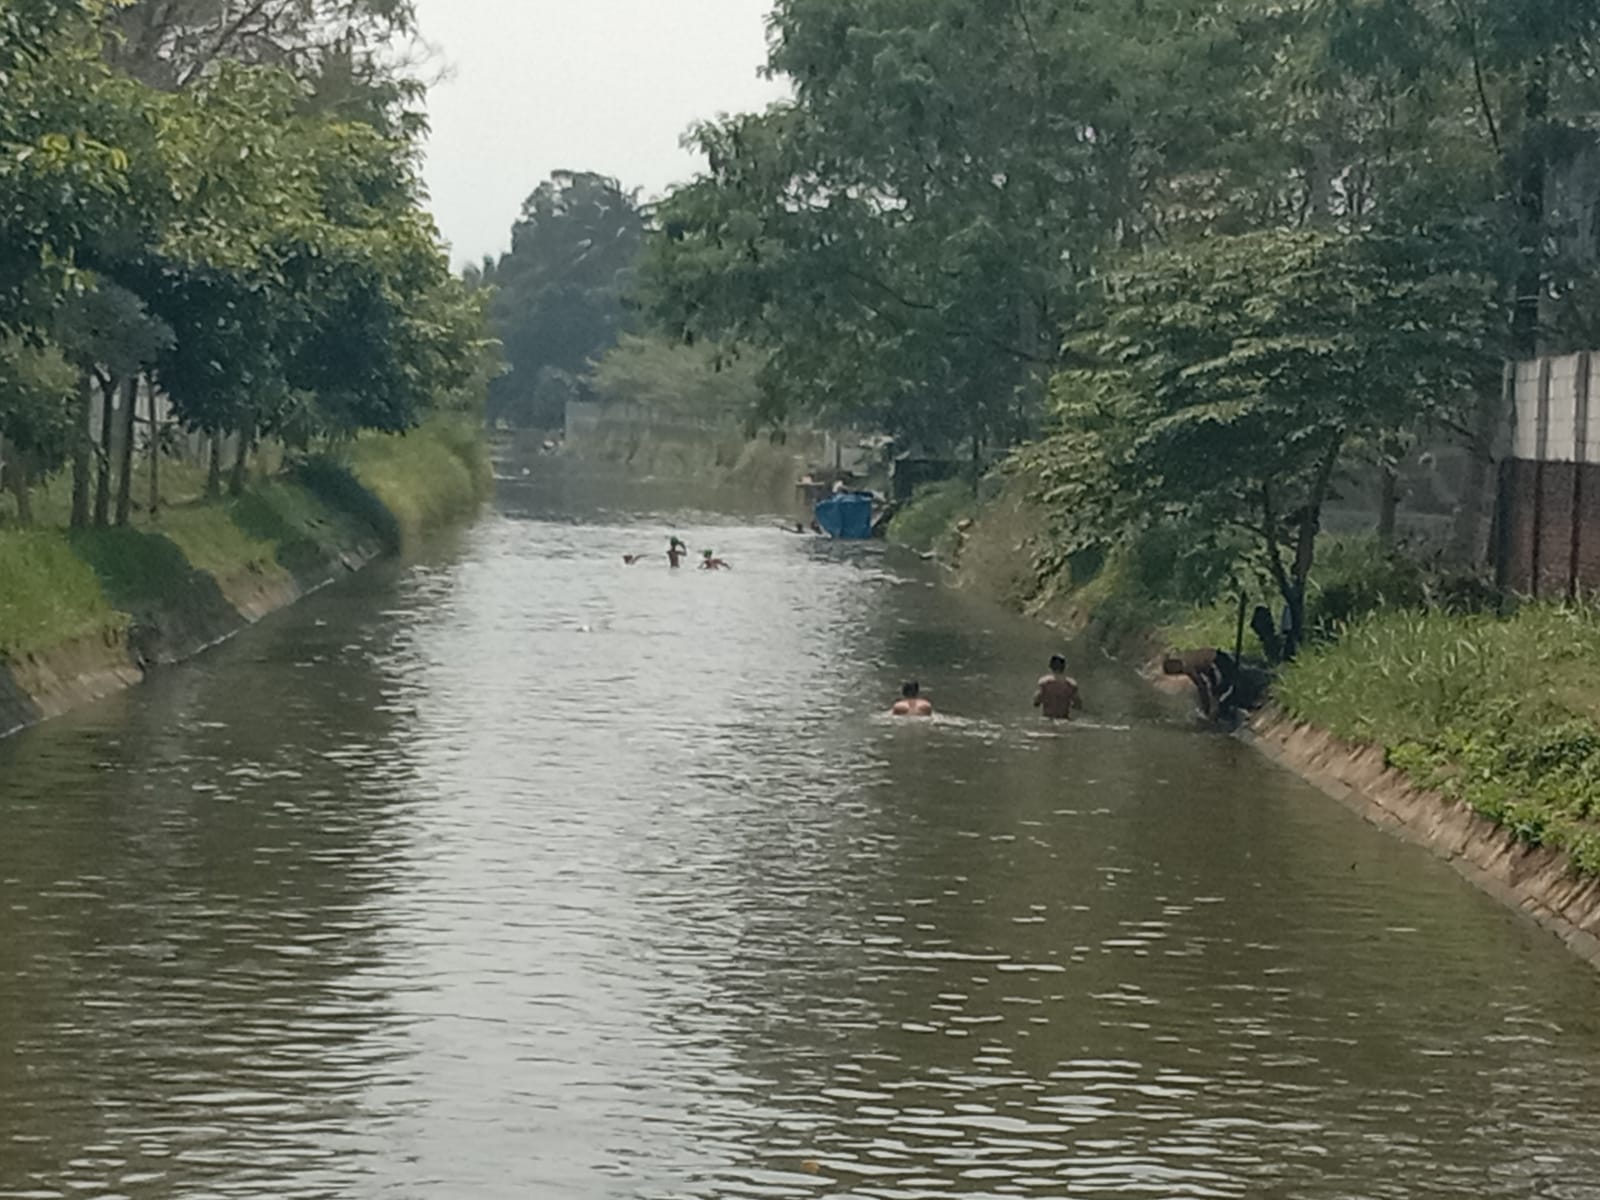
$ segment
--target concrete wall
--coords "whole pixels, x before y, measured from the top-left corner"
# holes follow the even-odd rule
[[[1552,598],[1569,597],[1600,589],[1600,354],[1585,353],[1546,357],[1516,364],[1512,376],[1513,416],[1511,455],[1501,466],[1499,512],[1499,574],[1504,585],[1524,594]]]

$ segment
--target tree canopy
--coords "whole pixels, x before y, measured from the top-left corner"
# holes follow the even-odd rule
[[[513,229],[511,251],[469,274],[476,285],[493,284],[488,312],[509,370],[492,383],[489,404],[491,418],[526,426],[560,427],[564,398],[577,392],[580,376],[636,322],[627,305],[647,224],[636,193],[625,190],[616,180],[593,173],[561,171],[544,182],[529,196]]]
[[[1185,513],[1218,527],[1248,519],[1264,557],[1280,551],[1286,600],[1303,584],[1298,543],[1343,470],[1441,425],[1464,430],[1478,460],[1490,457],[1495,424],[1493,363],[1503,354],[1581,347],[1600,331],[1597,255],[1600,4],[1593,0],[1139,0],[779,0],[772,19],[769,70],[793,82],[792,100],[702,124],[690,134],[706,169],[657,205],[641,281],[649,316],[675,339],[759,349],[764,417],[854,423],[943,450],[992,458],[1043,439],[1021,464],[1055,505],[1098,515],[1102,542],[1125,536],[1128,512]],[[1239,508],[1273,479],[1273,520]]]
[[[239,435],[241,457],[255,438],[269,432],[298,443],[370,429],[400,431],[415,425],[435,403],[481,372],[482,306],[451,273],[431,220],[422,209],[410,83],[400,53],[411,26],[410,5],[386,1],[235,3],[231,0],[113,5],[87,0],[0,0],[0,334],[24,345],[50,347],[107,386],[143,375],[164,390],[176,419],[191,430]],[[56,465],[39,421],[6,416],[38,401],[19,373],[38,364],[12,353],[0,359],[0,426],[31,475]],[[76,408],[64,421],[79,444],[89,440],[85,411]],[[341,72],[344,104],[331,102],[331,77]]]

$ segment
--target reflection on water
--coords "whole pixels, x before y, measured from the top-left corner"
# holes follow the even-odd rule
[[[695,515],[668,489],[624,489],[544,466],[537,481],[506,484],[498,512],[423,563],[370,573],[111,703],[0,746],[0,1196],[563,1197],[1600,1197],[1600,982],[1563,951],[1414,850],[1387,840],[1226,740],[1195,734],[1173,709],[1103,662],[1081,661],[1090,719],[1065,730],[1039,725],[1028,705],[1049,637],[938,587],[917,562],[783,536],[759,515]],[[622,566],[623,553],[660,553],[672,531],[734,563],[730,575]],[[921,678],[939,719],[896,723],[883,715],[905,675]]]

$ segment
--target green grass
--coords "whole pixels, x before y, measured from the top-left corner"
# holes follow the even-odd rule
[[[1234,598],[1222,600],[1210,605],[1189,608],[1160,626],[1161,637],[1172,649],[1219,648],[1232,654],[1237,644],[1238,600]],[[1252,656],[1261,652],[1256,638],[1247,625],[1245,632],[1245,653]],[[1257,601],[1248,600],[1247,617]]]
[[[690,480],[709,485],[726,484],[787,501],[806,465],[823,457],[823,439],[806,431],[793,431],[781,442],[765,436],[749,437],[735,425],[721,430],[680,431],[640,424],[616,423],[568,441],[569,448],[582,459],[626,466],[633,475],[674,480]]]
[[[127,618],[114,611],[92,566],[77,554],[70,539],[60,531],[0,531],[0,655],[15,656],[125,624]]]
[[[344,463],[353,478],[390,514],[402,545],[410,543],[474,510],[492,487],[492,473],[477,423],[458,418],[440,418],[406,435],[370,435],[357,440],[348,450]]]
[[[1524,842],[1566,850],[1583,871],[1600,874],[1600,687],[1593,666],[1600,658],[1600,609],[1541,605],[1527,607],[1511,618],[1431,612],[1386,612],[1357,623],[1337,642],[1317,647],[1284,674],[1276,694],[1285,711],[1350,741],[1384,747],[1391,762],[1419,785],[1462,801],[1513,831]]]
[[[131,527],[71,532],[65,529],[71,488],[60,478],[41,490],[40,520],[55,519],[56,526],[28,530],[0,529],[0,656],[18,657],[101,631],[175,615],[211,622],[237,617],[225,597],[230,584],[244,577],[271,580],[321,571],[347,547],[376,534],[395,548],[473,509],[493,482],[477,423],[452,418],[439,420],[406,437],[360,439],[341,463],[306,466],[299,477],[257,475],[241,496],[210,503],[195,499],[163,510],[156,522],[139,513]],[[203,470],[166,471],[164,475],[199,493],[205,484]]]
[[[970,484],[962,480],[950,480],[918,487],[911,500],[894,518],[889,526],[888,537],[894,543],[922,553],[936,551],[946,546],[960,521],[975,514],[979,506]]]

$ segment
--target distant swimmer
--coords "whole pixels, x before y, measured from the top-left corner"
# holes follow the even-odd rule
[[[635,554],[625,554],[622,556],[624,564],[630,566],[635,565],[643,561],[646,556]]]
[[[932,717],[934,710],[930,702],[921,697],[919,681],[908,681],[902,685],[900,700],[896,702],[891,711],[891,715],[902,717]]]
[[[1043,717],[1053,720],[1070,720],[1074,711],[1083,708],[1080,690],[1077,682],[1066,674],[1067,662],[1063,656],[1055,655],[1049,661],[1050,673],[1039,680],[1033,706],[1041,709]]]
[[[732,570],[731,565],[722,559],[715,556],[713,550],[706,550],[702,552],[701,570]]]
[[[670,567],[677,570],[688,553],[687,545],[674,535],[669,540],[669,548],[667,552]]]

